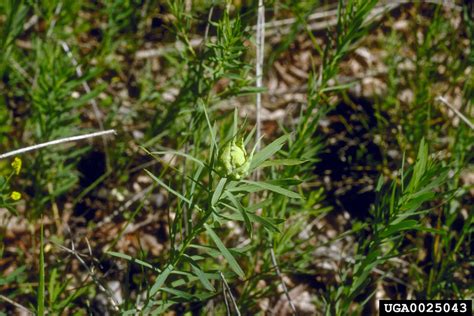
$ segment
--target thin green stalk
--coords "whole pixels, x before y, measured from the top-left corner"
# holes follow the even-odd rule
[[[44,236],[43,225],[43,218],[41,218],[40,238],[40,242],[39,275],[39,284],[38,288],[37,305],[37,315],[44,315],[44,300],[45,286],[44,263],[44,247],[43,240]]]

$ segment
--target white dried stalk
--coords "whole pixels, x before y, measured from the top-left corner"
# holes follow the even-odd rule
[[[62,41],[60,41],[60,43],[67,55],[71,60],[72,63],[75,67],[76,73],[78,77],[82,77],[83,73],[81,68],[79,64],[72,54],[72,53],[69,47],[66,42]],[[88,102],[90,102],[93,108],[94,114],[98,122],[99,126],[101,130],[104,130],[104,128],[102,120],[102,115],[98,107],[98,105],[94,98],[93,98]],[[91,92],[91,88],[90,87],[86,81],[85,80],[82,84],[84,89],[86,93],[90,93]]]
[[[30,310],[22,305],[16,302],[5,296],[0,294],[0,300],[3,300],[13,305],[23,312],[24,314],[29,315],[35,315],[35,313]]]
[[[213,0],[211,8],[208,15],[208,20],[206,26],[204,36],[204,40],[203,38],[202,44],[205,44],[207,42],[208,38],[209,31],[212,20],[213,13],[214,9],[214,2]]]
[[[265,8],[263,0],[259,0],[257,14],[258,14],[256,36],[256,85],[257,89],[263,88],[263,71],[264,53],[265,31]],[[261,130],[261,99],[262,97],[261,92],[257,92],[256,99],[256,151],[260,150],[260,140],[262,131]]]
[[[55,9],[54,16],[53,20],[52,20],[47,32],[47,37],[51,37],[53,31],[58,19],[58,17],[61,12],[63,4],[62,2],[59,2]]]
[[[435,99],[437,100],[444,104],[448,107],[462,120],[472,129],[474,130],[474,124],[465,116],[458,110],[452,105],[442,96],[439,96]]]
[[[222,281],[223,291],[224,302],[226,309],[227,316],[231,316],[232,315],[230,306],[228,300],[227,296],[227,292],[226,288],[224,284],[224,281]]]
[[[292,310],[294,315],[298,315],[297,314],[296,308],[293,302],[289,293],[282,275],[277,262],[275,254],[273,248],[270,249],[270,250],[272,262],[278,276],[280,278],[284,293]]]
[[[229,286],[222,272],[219,271],[219,274],[223,282],[224,286],[224,298],[226,294],[225,292],[227,291],[234,307],[236,314],[236,315],[241,316],[241,314],[238,308],[237,304]],[[228,307],[227,305],[226,307]]]
[[[60,144],[68,142],[72,142],[96,137],[101,136],[112,134],[116,134],[115,130],[111,129],[111,130],[97,132],[81,135],[63,138],[43,143],[23,148],[2,154],[0,156],[0,160],[13,156],[19,155],[28,152],[40,149],[46,147]]]
[[[107,297],[112,305],[112,306],[115,311],[119,311],[119,304],[111,290],[108,286],[103,284],[95,274],[93,270],[87,264],[82,258],[80,253],[76,250],[72,235],[70,230],[68,226],[69,233],[71,234],[71,249],[64,246],[60,244],[53,240],[47,240],[51,243],[61,249],[75,256],[76,258],[87,271],[89,275],[92,279],[94,283],[98,286],[99,290],[103,292]]]
[[[81,68],[79,64],[72,54],[70,49],[66,42],[60,41],[61,46],[71,60],[72,63],[75,67],[76,73],[78,77],[82,77],[83,73]],[[101,131],[104,131],[104,125],[102,119],[102,114],[99,109],[98,105],[94,98],[89,101],[92,106],[93,112],[98,124]],[[92,91],[90,87],[87,82],[88,81],[83,81],[82,85],[87,94]],[[102,137],[102,140],[105,152],[107,153],[108,144],[107,143],[107,139],[104,137]],[[107,154],[106,157],[107,167],[109,170],[109,158]]]
[[[30,84],[33,84],[33,78],[31,78],[31,77],[14,58],[10,58],[9,61],[16,70],[26,79],[27,79]]]
[[[257,51],[256,56],[256,86],[258,89],[263,87],[263,71],[264,53],[265,31],[265,8],[263,0],[259,0],[257,13],[258,15],[256,30],[256,47]],[[260,141],[262,132],[261,127],[261,92],[257,92],[256,99],[256,150],[260,151]],[[292,301],[285,283],[279,269],[274,253],[273,248],[270,248],[271,257],[275,269],[281,281],[283,289],[294,314],[296,314],[296,309]],[[257,182],[259,178],[259,173],[257,170],[256,176]]]

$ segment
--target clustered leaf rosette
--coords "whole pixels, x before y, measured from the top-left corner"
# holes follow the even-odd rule
[[[253,154],[253,150],[249,157],[246,151],[243,139],[242,137],[235,137],[224,146],[219,156],[218,167],[218,171],[226,177],[228,177],[234,180],[239,180],[246,177],[248,175],[249,169]]]

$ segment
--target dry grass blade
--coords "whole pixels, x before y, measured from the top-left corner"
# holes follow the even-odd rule
[[[106,131],[96,132],[87,134],[69,137],[59,139],[39,144],[23,148],[2,154],[0,156],[0,160],[3,159],[14,156],[37,150],[43,148],[55,145],[82,140],[107,135],[116,134],[116,130],[108,130]]]
[[[222,280],[224,287],[223,295],[226,296],[226,291],[232,303],[236,313],[236,315],[240,316],[241,314],[235,299],[229,286],[222,272],[219,272],[219,274]],[[228,308],[228,312],[230,309],[231,308]]]
[[[284,292],[292,311],[294,315],[298,315],[297,314],[296,308],[292,300],[283,277],[279,268],[276,258],[273,248],[271,248],[270,251],[272,262],[277,274],[280,279],[282,286]]]
[[[0,300],[4,300],[4,301],[13,305],[23,312],[28,315],[34,315],[36,314],[24,306],[12,300],[5,296],[0,294]]]
[[[464,115],[452,105],[442,96],[438,96],[437,99],[439,101],[444,104],[450,109],[462,120],[472,129],[474,130],[474,124]]]

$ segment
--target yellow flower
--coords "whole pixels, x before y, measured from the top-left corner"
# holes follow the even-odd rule
[[[11,165],[13,168],[17,176],[19,174],[22,166],[22,160],[20,158],[16,157],[15,156],[14,160]]]
[[[10,196],[14,201],[17,201],[21,199],[21,193],[17,192],[18,191],[13,191]]]

